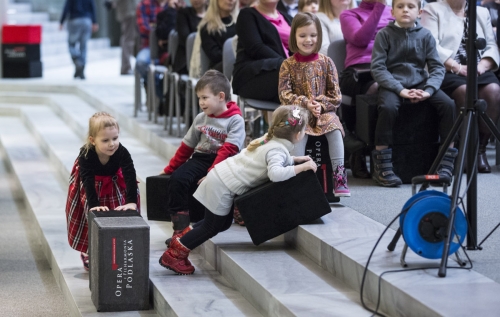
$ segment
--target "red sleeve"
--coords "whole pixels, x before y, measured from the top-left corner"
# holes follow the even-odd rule
[[[180,146],[173,157],[170,161],[168,165],[164,168],[164,172],[168,175],[172,174],[173,172],[183,164],[190,158],[194,151],[194,148],[189,147],[184,143],[182,141]]]
[[[238,153],[240,149],[235,145],[227,142],[222,145],[222,146],[217,153],[217,155],[212,165],[208,170],[209,171],[218,163],[223,161],[229,157],[234,155]]]

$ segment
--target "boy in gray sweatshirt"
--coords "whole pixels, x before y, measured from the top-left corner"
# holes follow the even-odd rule
[[[392,151],[389,147],[393,141],[393,127],[401,104],[406,101],[416,103],[428,99],[431,105],[436,108],[439,119],[439,130],[441,142],[445,140],[453,125],[455,114],[455,106],[453,100],[440,90],[441,83],[444,77],[445,69],[439,58],[436,48],[436,44],[431,32],[420,25],[417,20],[421,11],[421,4],[419,0],[394,0],[392,4],[392,14],[395,19],[377,33],[372,52],[371,72],[374,79],[379,84],[378,101],[378,117],[375,134],[375,143],[376,147],[372,154],[374,165],[372,177],[378,184],[388,187],[393,187],[402,184],[401,179],[392,171]],[[450,183],[453,173],[453,165],[457,152],[452,143],[438,169],[438,174]]]

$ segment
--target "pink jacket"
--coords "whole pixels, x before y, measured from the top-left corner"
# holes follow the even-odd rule
[[[374,2],[370,3],[362,1],[358,8],[343,11],[340,16],[341,27],[346,44],[346,53],[345,66],[346,68],[352,65],[370,63],[371,61],[372,50],[376,34],[381,29],[394,19],[391,14],[391,8],[378,2]]]

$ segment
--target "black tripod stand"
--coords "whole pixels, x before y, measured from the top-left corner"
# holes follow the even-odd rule
[[[469,25],[467,43],[467,68],[466,109],[462,108],[449,134],[443,143],[437,156],[430,169],[429,174],[435,174],[440,163],[447,149],[454,139],[460,127],[462,128],[458,154],[455,165],[454,180],[451,196],[451,202],[450,213],[444,237],[444,246],[438,276],[446,277],[446,269],[450,247],[453,236],[453,227],[459,198],[459,193],[463,174],[464,162],[467,162],[467,182],[468,186],[467,191],[467,218],[468,222],[467,245],[467,250],[476,250],[481,249],[481,245],[500,225],[496,226],[478,246],[477,241],[477,172],[475,161],[478,151],[478,121],[480,117],[495,137],[500,141],[500,133],[491,119],[485,114],[486,102],[477,98],[477,61],[473,57],[477,56],[477,50],[486,48],[486,40],[476,38],[476,27],[477,11],[475,2],[469,0],[468,13]],[[393,251],[397,242],[401,235],[400,227],[387,249]],[[419,191],[429,188],[429,182],[424,182]]]

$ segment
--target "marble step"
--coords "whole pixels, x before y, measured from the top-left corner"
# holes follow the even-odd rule
[[[43,64],[44,71],[48,69],[64,67],[69,66],[73,66],[73,62],[67,48],[66,49],[56,54],[42,55],[41,59]],[[87,61],[95,62],[96,61],[117,58],[120,56],[121,52],[120,48],[114,47],[106,47],[102,48],[91,49],[87,53]]]
[[[468,316],[478,308],[486,316],[499,309],[497,302],[491,297],[490,290],[498,290],[498,284],[473,271],[455,270],[448,270],[448,277],[444,279],[437,278],[437,273],[435,269],[425,271],[409,272],[385,275],[382,281],[382,293],[381,304],[382,310],[394,316],[404,316],[410,311],[416,316],[441,316],[445,315]],[[287,242],[306,255],[312,260],[354,289],[358,291],[366,261],[374,243],[384,228],[381,224],[361,215],[349,208],[337,204],[332,207],[332,213],[322,218],[321,223],[313,225],[301,226],[285,235]],[[60,87],[45,87],[37,84],[28,88],[21,88],[10,84],[3,90],[30,90],[34,91],[53,90],[71,90],[98,108],[112,110],[126,122],[125,127],[154,126],[154,124],[139,122],[145,118],[132,118],[131,91],[117,94],[102,87],[89,85],[82,88]],[[375,253],[367,275],[365,294],[367,299],[375,301],[378,293],[377,287],[379,275],[388,270],[400,269],[399,260],[401,249],[401,242],[394,253],[385,252],[385,248],[394,231],[390,231]],[[454,294],[457,288],[453,286],[462,282],[474,291],[474,301],[485,303],[480,308],[470,304],[467,291]],[[408,261],[411,267],[436,266],[439,262],[425,260],[409,252]],[[436,293],[444,295],[436,298]],[[454,296],[460,296],[458,301]]]
[[[194,254],[193,261],[196,265],[197,271],[197,277],[194,281],[190,280],[189,285],[193,289],[181,297],[177,296],[185,288],[186,277],[174,275],[170,276],[165,274],[166,270],[158,264],[158,259],[165,250],[164,239],[172,234],[169,223],[150,221],[152,246],[151,244],[150,278],[155,309],[160,316],[203,316],[261,316],[222,276],[200,257]],[[69,176],[70,168],[66,167],[69,161],[66,156],[64,151],[59,149],[63,143],[78,142],[67,136],[72,134],[69,128],[64,129],[64,124],[48,114],[51,110],[41,106],[26,106],[19,109],[22,123],[27,125],[30,132],[34,133],[34,140],[40,144],[43,152],[48,152],[50,163],[61,176],[63,168],[66,172],[66,180]],[[62,161],[54,166],[54,155],[60,155]],[[64,245],[70,254],[74,253],[77,263],[81,266],[76,253]],[[59,227],[60,235],[65,235],[65,223]],[[57,135],[61,136],[61,134],[65,135],[64,140],[57,140]],[[146,166],[149,162],[143,162],[138,164]],[[72,295],[78,294],[79,290],[75,290]],[[136,161],[134,156],[135,162],[141,162],[140,158]],[[55,198],[48,195],[47,199]],[[79,139],[73,134],[73,139]],[[64,201],[64,195],[60,195]],[[36,120],[39,124],[32,122]]]
[[[126,114],[132,111],[132,105],[126,101],[129,96],[127,87],[120,86],[104,88],[92,85],[88,88],[81,86],[61,86],[57,87],[38,85],[24,88],[17,84],[0,85],[0,100],[10,103],[19,104],[41,104],[49,106],[66,122],[70,122],[70,128],[84,140],[88,124],[88,120],[96,111],[104,111],[108,112],[117,118],[121,129],[152,149],[164,160],[160,165],[160,170],[166,165],[177,149],[180,144],[180,138],[168,136],[159,124],[154,124],[147,120],[147,116],[143,112],[138,119]],[[21,88],[31,92],[12,91]],[[159,170],[155,170],[153,174],[148,175],[158,174]],[[116,96],[108,98],[108,96]]]
[[[12,13],[7,15],[7,23],[10,24],[16,24],[20,25],[25,24],[41,24],[49,22],[49,17],[48,13],[40,12],[29,12],[23,11],[25,12],[18,12]]]
[[[41,49],[41,53],[42,59],[46,56],[53,55],[59,55],[66,52],[69,56],[68,45],[66,40],[55,42],[46,42],[42,39]],[[110,40],[107,38],[97,38],[87,41],[87,52],[94,50],[102,49],[110,47]]]
[[[27,208],[31,213],[31,221],[37,224],[39,241],[70,310],[72,316],[83,316],[87,317],[110,316],[130,317],[135,316],[158,316],[152,308],[148,311],[112,313],[98,313],[90,299],[90,292],[88,286],[88,274],[83,271],[81,262],[76,251],[72,250],[67,244],[66,223],[64,211],[65,203],[66,189],[55,168],[45,156],[39,147],[37,141],[16,117],[0,116],[0,149],[5,152],[6,164],[13,172],[22,189],[24,198]]]
[[[7,12],[8,15],[13,14],[23,13],[27,13],[32,11],[32,5],[28,3],[8,3],[8,7]]]
[[[341,301],[344,316],[357,316],[364,311],[359,304],[350,300],[354,292],[337,280],[306,257],[293,250],[285,251],[286,247],[282,238],[269,243],[272,249],[278,242],[278,248],[273,252],[266,252],[266,249],[253,247],[239,251],[250,255],[255,254],[255,259],[266,259],[266,261],[251,262],[244,257],[236,261],[223,261],[224,265],[217,265],[217,272],[234,272],[229,277],[235,282],[225,286],[234,293],[245,291],[245,299],[254,298],[255,294],[265,294],[269,292],[269,296],[257,296],[258,301],[251,302],[262,315],[283,316],[299,316],[308,311],[317,310],[332,316]],[[66,170],[69,175],[73,159],[66,154],[75,150],[62,144],[78,144],[78,135],[71,136],[73,131],[64,124],[73,125],[70,121],[60,119],[51,109],[41,106],[24,106],[20,117],[34,135],[44,151],[50,157],[53,164],[57,164],[59,170]],[[251,243],[246,229],[234,225],[229,234],[233,234],[233,243],[247,245]],[[165,248],[163,244],[165,237],[164,232],[159,232],[159,239],[152,238],[158,248],[153,247],[151,263],[155,263]],[[276,267],[280,270],[283,266],[293,270],[293,274],[286,275],[288,279],[269,270],[268,263],[280,261],[280,265]],[[170,272],[156,265],[157,278],[161,281],[169,278]],[[141,164],[145,158],[137,153],[132,153],[138,172],[138,179],[141,174],[139,166],[152,164]],[[303,285],[297,285],[297,280],[305,280],[311,283],[310,287],[316,289],[317,295],[307,290],[304,294]],[[286,296],[278,290],[273,290],[271,285],[279,286],[281,282],[288,285]],[[159,290],[163,286],[167,297],[170,283],[155,283],[152,275],[151,280]],[[269,282],[254,275],[255,272],[267,272],[266,276],[273,277]],[[194,263],[198,267],[206,268],[205,260],[207,256],[205,251],[205,256]],[[301,301],[289,307],[294,302],[293,298],[304,297],[307,293],[308,300]],[[121,141],[125,144],[129,144],[124,136]],[[224,244],[228,242],[227,238],[222,237]],[[224,307],[224,312],[230,312],[229,308]],[[234,258],[231,252],[227,252],[230,258]],[[208,262],[208,266],[217,264]],[[255,310],[251,315],[258,314]],[[234,285],[235,290],[229,285]],[[181,283],[178,287],[184,287]],[[246,315],[249,309],[245,309]],[[205,300],[206,296],[200,299]],[[60,162],[55,162],[59,158]],[[209,284],[214,282],[209,280]]]

